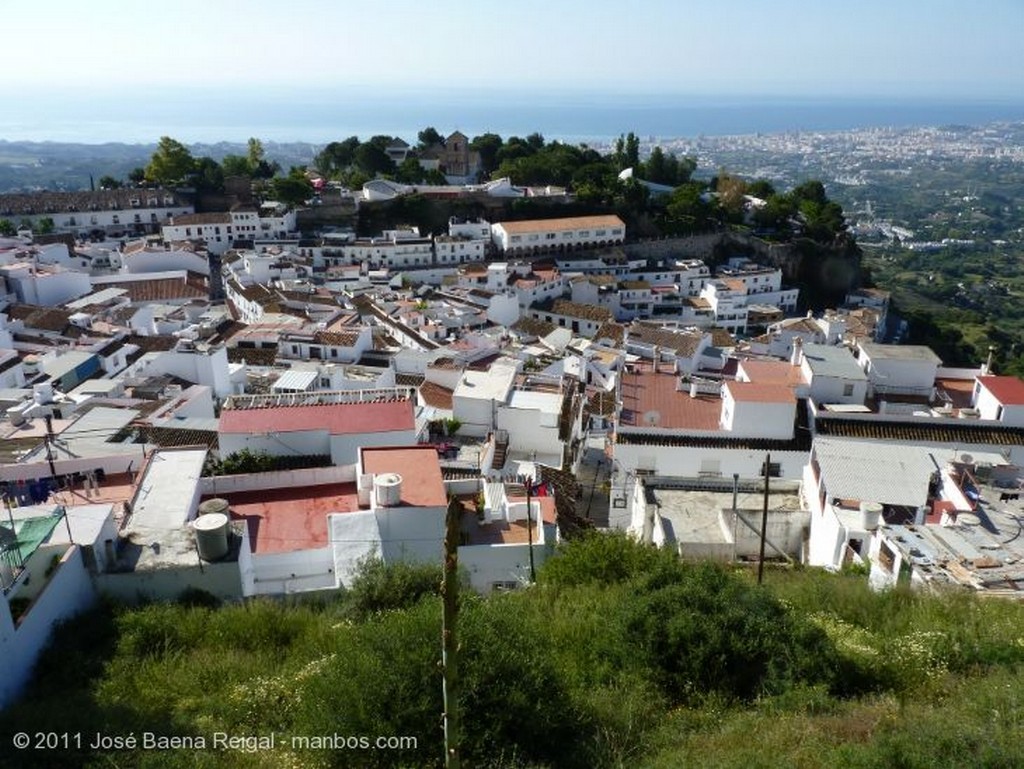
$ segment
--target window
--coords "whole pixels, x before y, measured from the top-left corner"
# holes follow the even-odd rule
[[[769,477],[781,477],[781,463],[775,462],[770,462],[768,465],[768,473]],[[760,469],[760,476],[763,477],[765,473],[765,465],[763,462]]]
[[[843,390],[843,397],[849,397],[853,395],[853,389],[854,389],[852,384],[845,384]]]

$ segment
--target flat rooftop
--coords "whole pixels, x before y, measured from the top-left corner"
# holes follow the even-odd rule
[[[402,506],[425,507],[447,506],[447,498],[436,447],[430,443],[421,447],[383,447],[365,448],[362,452],[363,472],[377,474],[396,473],[402,477],[401,502]]]
[[[191,507],[194,490],[200,479],[208,450],[202,449],[159,450],[152,454],[139,482],[137,492],[132,502],[133,508],[128,528],[175,529],[184,525],[192,513]]]
[[[674,539],[682,543],[720,543],[729,541],[720,525],[720,511],[732,511],[732,491],[698,490],[664,487],[650,487],[649,494],[658,506],[658,510],[662,518],[670,522]],[[770,485],[768,499],[769,515],[773,512],[794,512],[803,510],[797,483],[773,481]],[[748,481],[741,484],[737,499],[737,510],[759,526],[763,505],[763,491],[752,487],[758,485]]]
[[[415,426],[413,404],[410,399],[379,402],[336,403],[319,405],[282,405],[257,408],[225,408],[220,415],[220,432],[254,434],[274,432],[325,431],[333,435],[372,433],[413,430]]]
[[[637,365],[632,372],[623,373],[621,380],[621,391],[622,409],[619,422],[622,427],[684,429],[712,432],[720,431],[721,399],[718,395],[699,394],[692,398],[688,390],[682,391],[677,390],[678,377],[669,366],[661,366],[656,373],[651,365]]]
[[[336,483],[307,487],[291,487],[212,495],[228,500],[233,520],[244,521],[248,526],[251,551],[256,554],[276,553],[323,548],[329,546],[328,527],[328,515],[335,513],[347,513],[359,510],[356,483]]]

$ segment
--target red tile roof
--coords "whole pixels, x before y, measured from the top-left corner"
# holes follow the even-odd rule
[[[424,446],[404,447],[377,447],[364,449],[362,453],[363,471],[376,474],[396,473],[402,477],[401,500],[403,506],[428,507],[446,506],[447,498],[436,448],[429,444]]]
[[[980,376],[976,379],[984,387],[1003,405],[1024,405],[1024,381],[1012,376]]]
[[[325,430],[333,435],[356,434],[414,430],[415,426],[412,401],[408,400],[382,402],[299,406],[276,406],[265,408],[237,409],[224,409],[220,416],[219,429],[220,433],[253,434],[268,432],[293,432]]]

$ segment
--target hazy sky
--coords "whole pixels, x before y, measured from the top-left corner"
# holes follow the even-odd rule
[[[1020,98],[1024,92],[1024,0],[617,0],[385,0],[196,1],[45,0],[40,3],[6,2],[0,20],[7,90],[39,99],[63,89],[136,92],[141,87],[338,85],[391,88],[395,91],[485,87],[526,89],[538,93],[575,89],[706,94],[938,96],[957,98]]]

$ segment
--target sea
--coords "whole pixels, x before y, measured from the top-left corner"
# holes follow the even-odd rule
[[[164,135],[189,143],[243,142],[253,135],[265,141],[324,143],[354,135],[364,139],[374,135],[400,136],[414,145],[419,131],[430,125],[445,135],[457,129],[470,137],[489,131],[505,138],[539,132],[547,139],[604,146],[629,130],[646,140],[809,131],[822,132],[872,128],[986,124],[1024,121],[1024,97],[972,101],[938,96],[905,98],[831,95],[818,97],[706,95],[564,91],[440,91],[372,89],[277,89],[265,91],[168,90],[125,92],[68,93],[29,100],[0,113],[0,140],[71,142],[93,144],[111,142],[151,144]]]

